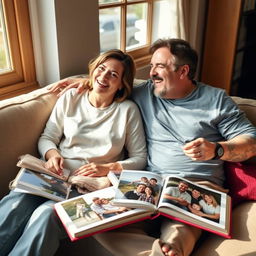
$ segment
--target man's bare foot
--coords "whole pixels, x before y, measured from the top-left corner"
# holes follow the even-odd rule
[[[164,242],[161,246],[162,250],[164,255],[169,256],[178,256],[178,254],[173,250],[169,244],[165,243]]]

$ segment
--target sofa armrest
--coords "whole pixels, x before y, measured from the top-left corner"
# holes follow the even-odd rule
[[[248,99],[234,96],[232,96],[232,98],[237,105],[238,105],[240,109],[244,111],[247,117],[252,123],[255,127],[256,125],[256,100],[252,99]]]
[[[56,95],[48,93],[46,88],[42,88],[29,93],[5,100],[0,101],[0,139],[1,143],[0,152],[0,164],[1,168],[0,179],[0,197],[1,197],[8,192],[8,184],[15,176],[18,170],[16,164],[19,156],[26,153],[29,153],[36,156],[38,155],[37,148],[37,142],[40,135],[44,128],[46,122],[57,99]]]

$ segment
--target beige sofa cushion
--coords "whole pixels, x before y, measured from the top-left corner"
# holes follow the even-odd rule
[[[8,191],[8,184],[15,176],[18,169],[16,166],[18,156],[27,153],[38,155],[37,150],[37,141],[44,127],[52,108],[56,101],[56,96],[53,94],[49,94],[45,88],[43,88],[21,96],[15,97],[11,99],[0,101],[0,137],[1,145],[0,149],[1,163],[1,178],[0,195],[2,195]]]
[[[256,255],[256,223],[255,219],[256,207],[256,203],[249,202],[245,202],[240,205],[233,210],[232,215],[232,239],[226,239],[216,235],[212,234],[207,236],[206,240],[201,243],[199,247],[191,256],[208,256],[206,255],[215,256],[230,256],[228,255],[237,256],[242,256],[249,255],[251,256]]]
[[[237,97],[233,96],[232,98],[236,103],[239,107],[241,109],[245,112],[248,119],[256,126],[256,100],[243,98],[239,97]]]

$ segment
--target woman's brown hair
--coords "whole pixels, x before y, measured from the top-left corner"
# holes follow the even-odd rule
[[[131,56],[125,53],[120,50],[114,49],[115,50],[110,50],[104,53],[103,53],[96,58],[91,61],[90,60],[89,67],[90,83],[90,87],[92,87],[92,75],[95,69],[100,65],[110,58],[118,60],[122,64],[124,68],[122,78],[122,84],[123,86],[121,90],[118,90],[114,98],[115,101],[120,102],[124,101],[131,93],[133,85],[134,78],[136,70],[134,62]]]

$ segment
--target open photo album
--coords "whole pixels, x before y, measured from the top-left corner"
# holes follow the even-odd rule
[[[112,187],[107,188],[83,195],[61,202],[55,204],[54,208],[69,236],[72,241],[101,232],[102,232],[148,218],[148,211],[143,209],[133,209],[125,207],[114,206],[112,202],[115,194],[115,189],[113,185]]]
[[[69,236],[72,241],[101,232],[146,219],[152,219],[156,218],[160,215],[212,232],[230,239],[231,200],[229,196],[222,192],[204,187],[188,180],[170,176],[163,178],[159,175],[145,171],[123,170],[118,181],[114,186],[69,199],[55,204],[55,209],[57,214],[61,220]]]
[[[31,155],[27,154],[22,156],[21,156],[16,166],[21,167],[21,168],[14,180],[10,183],[9,187],[11,190],[38,195],[55,201],[61,201],[81,195],[76,188],[76,187],[72,185],[69,179],[71,171],[66,169],[63,170],[63,175],[61,176],[48,170],[44,165],[46,162]],[[105,181],[109,184],[116,184],[118,180],[117,176],[112,172],[110,172],[107,177],[108,181]],[[95,178],[91,177],[87,177],[87,188],[94,189],[89,183],[94,181],[94,186],[100,185],[100,181]]]
[[[230,234],[231,202],[231,198],[227,194],[198,184],[185,179],[173,176],[167,176],[164,178],[160,175],[145,171],[134,171],[124,170],[121,174],[118,186],[112,203],[117,206],[121,206],[133,208],[147,209],[150,213],[162,215],[203,229],[220,235],[229,238]]]

